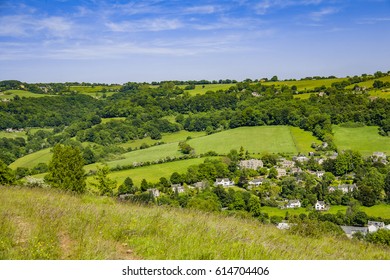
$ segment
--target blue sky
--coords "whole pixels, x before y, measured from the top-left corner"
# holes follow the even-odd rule
[[[46,1],[42,0],[14,1],[1,0],[0,5],[0,80],[13,79],[29,82],[56,82],[75,81],[115,83],[122,83],[130,81],[193,80],[234,79],[238,80],[277,76],[284,79],[311,76],[342,76],[390,70],[390,0],[255,0],[211,1],[130,1],[86,0],[76,1],[58,0]]]

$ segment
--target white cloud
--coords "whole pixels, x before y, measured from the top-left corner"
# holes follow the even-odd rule
[[[223,10],[223,8],[219,6],[209,5],[204,5],[202,6],[197,6],[189,7],[184,9],[183,12],[189,14],[212,14]]]
[[[116,32],[130,32],[153,31],[175,30],[183,27],[183,23],[179,20],[175,19],[153,18],[151,19],[138,20],[130,21],[125,21],[116,23],[112,22],[105,23],[106,25],[111,31]]]
[[[322,8],[321,10],[314,12],[310,13],[309,16],[311,20],[315,21],[319,21],[323,20],[324,17],[330,15],[338,13],[340,11],[337,9],[332,7],[328,7],[326,8]]]
[[[270,9],[281,9],[293,6],[300,6],[317,5],[321,4],[324,0],[262,0],[256,5],[255,6],[255,10],[257,14],[263,15],[269,12]]]

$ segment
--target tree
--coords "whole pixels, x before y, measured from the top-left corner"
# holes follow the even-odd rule
[[[259,217],[261,214],[261,208],[260,199],[256,196],[254,196],[252,195],[249,200],[248,205],[249,210],[251,214],[255,217]]]
[[[147,191],[148,187],[148,183],[147,183],[146,179],[143,179],[141,182],[141,191],[143,192]]]
[[[124,180],[123,184],[120,185],[118,189],[118,195],[123,194],[134,194],[136,190],[135,186],[134,188],[133,180],[129,177],[128,177]]]
[[[109,178],[108,176],[109,172],[109,168],[106,165],[102,167],[98,167],[98,169],[95,177],[94,177],[97,182],[93,184],[99,189],[100,193],[101,196],[105,195],[112,196],[113,192],[116,187],[116,181]]]
[[[78,193],[84,193],[86,189],[85,172],[83,168],[84,160],[80,151],[79,148],[57,144],[53,149],[53,155],[52,159],[49,164],[49,170],[45,180],[50,186],[57,188]]]
[[[8,185],[14,183],[15,179],[15,176],[12,170],[0,159],[0,184]]]
[[[386,176],[384,184],[384,189],[386,194],[386,198],[389,203],[390,201],[390,172],[388,172],[388,174]]]

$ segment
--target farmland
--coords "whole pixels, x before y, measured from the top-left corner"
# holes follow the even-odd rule
[[[205,153],[209,151],[214,151],[220,154],[227,154],[231,149],[235,149],[239,150],[241,146],[251,153],[263,154],[261,153],[277,153],[296,154],[299,152],[305,152],[311,149],[310,146],[312,142],[316,142],[316,140],[310,133],[302,131],[299,129],[291,129],[287,126],[264,126],[260,127],[243,127],[229,130],[207,136],[189,140],[188,143],[195,148],[196,154]]]
[[[378,133],[378,127],[374,126],[369,126],[354,128],[349,128],[337,126],[333,126],[334,136],[335,142],[339,150],[345,150],[349,149],[359,151],[363,155],[367,156],[373,154],[371,153],[379,151],[386,152],[388,155],[390,152],[390,137],[380,136]]]
[[[28,91],[22,90],[6,90],[8,91],[0,92],[0,101],[1,99],[5,99],[9,100],[12,99],[16,96],[18,96],[21,98],[23,97],[30,98],[28,97],[37,98],[48,96],[54,96],[56,95],[41,94],[33,93]]]
[[[51,148],[47,148],[27,155],[23,157],[18,159],[9,166],[14,169],[18,167],[24,167],[31,168],[35,166],[39,163],[48,163],[52,157]]]
[[[194,159],[183,160],[165,163],[152,165],[148,166],[140,167],[133,169],[111,172],[109,175],[110,178],[116,180],[120,185],[127,177],[131,177],[136,186],[140,186],[142,179],[146,179],[148,182],[152,182],[154,183],[158,182],[161,177],[169,178],[173,172],[185,173],[188,167],[192,165],[196,165],[202,163],[206,158],[196,158]],[[93,177],[88,177],[88,183],[93,182]],[[86,169],[90,168],[87,165]]]

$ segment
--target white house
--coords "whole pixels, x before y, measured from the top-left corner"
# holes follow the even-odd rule
[[[301,206],[301,202],[298,200],[289,200],[286,206],[284,207],[289,208],[300,208]]]
[[[250,188],[251,187],[257,187],[263,183],[264,179],[262,178],[257,178],[259,179],[254,179],[248,182]]]
[[[319,211],[323,211],[328,210],[328,208],[325,202],[323,201],[317,201],[315,205],[315,210]]]
[[[171,185],[171,187],[172,191],[176,193],[176,192],[179,193],[184,193],[185,191],[184,187],[180,184],[175,184]]]
[[[384,229],[385,227],[385,226],[384,222],[372,221],[368,221],[367,226],[368,224],[368,232],[370,232],[370,233],[378,231],[380,229]]]
[[[232,180],[231,182],[229,178],[217,178],[215,184],[216,186],[220,185],[221,186],[227,187],[228,186],[233,186],[234,184],[234,183]]]
[[[278,173],[277,178],[279,178],[287,175],[287,173],[286,169],[280,168],[276,168],[276,169]]]
[[[290,227],[289,223],[283,222],[279,223],[278,222],[277,228],[282,230],[289,229]]]
[[[152,188],[154,189],[147,189],[147,191],[151,193],[153,196],[154,197],[159,197],[160,195],[160,193],[158,189]]]

